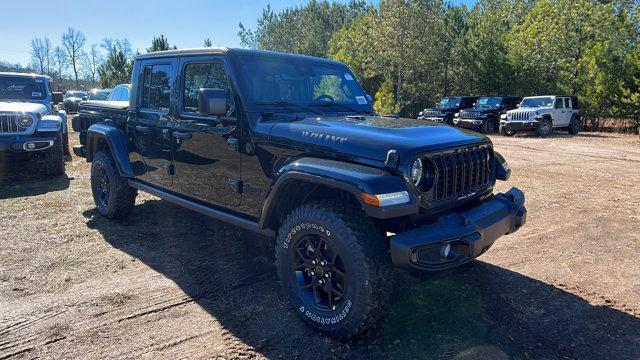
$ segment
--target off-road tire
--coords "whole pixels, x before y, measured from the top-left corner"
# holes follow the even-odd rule
[[[536,132],[537,136],[542,137],[546,137],[550,136],[553,132],[553,125],[551,120],[547,118],[545,118],[540,120],[539,126],[536,128]]]
[[[44,151],[44,155],[45,161],[44,165],[46,174],[52,176],[59,176],[65,174],[65,166],[63,144],[63,136],[61,132],[58,132],[53,146],[45,150]]]
[[[72,154],[70,153],[69,140],[68,131],[63,133],[63,152],[66,158],[67,156],[68,160],[71,160],[70,155]]]
[[[495,121],[494,123],[493,119],[487,119],[482,123],[481,128],[481,132],[484,134],[491,134],[495,133],[496,130],[495,125]]]
[[[383,314],[388,302],[389,290],[389,257],[383,234],[362,211],[338,202],[324,201],[305,204],[289,213],[279,230],[276,247],[276,267],[285,291],[293,305],[295,310],[303,321],[325,334],[338,338],[348,338],[361,333],[377,324]],[[296,279],[295,262],[298,244],[308,236],[317,236],[325,238],[337,250],[345,269],[346,288],[344,296],[338,306],[334,305],[332,309],[321,309],[308,299],[298,283],[301,273]]]
[[[507,130],[503,127],[505,126],[500,125],[499,128],[499,133],[503,136],[509,136],[507,137],[514,136],[516,133],[516,131],[512,130]]]
[[[137,190],[129,186],[126,178],[120,176],[112,156],[110,152],[104,150],[97,152],[92,162],[91,171],[91,184],[92,192],[97,211],[102,215],[110,219],[120,219],[125,217],[133,210],[137,194]],[[105,187],[108,191],[108,197],[103,201],[101,197],[101,184],[102,176],[106,176],[107,184]]]
[[[570,123],[568,129],[569,134],[573,135],[577,135],[581,130],[581,125],[578,119],[574,118],[573,118]]]

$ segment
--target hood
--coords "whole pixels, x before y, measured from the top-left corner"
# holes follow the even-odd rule
[[[45,105],[39,103],[23,102],[16,102],[0,101],[0,112],[14,112],[37,113],[43,114],[47,113],[47,109]]]
[[[73,102],[77,102],[82,101],[84,100],[80,97],[69,97],[65,99],[65,102],[69,102],[67,101]]]
[[[347,117],[307,118],[295,121],[281,122],[274,125],[270,133],[270,140],[276,142],[290,144],[302,147],[312,147],[320,151],[328,151],[385,162],[388,151],[393,149],[397,151],[403,164],[417,153],[434,150],[480,143],[489,141],[487,137],[474,132],[446,125],[411,119],[374,116]]]

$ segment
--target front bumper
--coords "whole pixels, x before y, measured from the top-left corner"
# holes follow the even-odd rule
[[[0,152],[5,152],[22,153],[42,151],[47,149],[53,146],[57,140],[56,137],[22,137],[12,136],[10,137],[0,137]]]
[[[459,127],[473,129],[477,128],[481,126],[484,120],[485,119],[472,119],[454,118],[454,123]]]
[[[525,121],[509,121],[501,120],[500,124],[505,130],[510,131],[529,131],[537,129],[539,127],[539,123],[537,120]]]
[[[526,221],[526,211],[523,192],[516,188],[512,188],[508,192],[497,194],[493,198],[474,208],[461,213],[454,213],[443,216],[436,222],[393,236],[390,241],[390,252],[394,266],[409,270],[435,271],[451,268],[461,265],[477,257],[486,251],[499,237],[517,231]]]

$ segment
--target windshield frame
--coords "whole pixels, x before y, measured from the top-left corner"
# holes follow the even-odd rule
[[[440,109],[451,109],[460,107],[462,103],[462,97],[444,97],[440,99],[440,101],[436,104],[435,108]],[[447,105],[443,104],[444,100],[448,100],[446,103],[451,104],[451,101],[456,100],[456,102],[451,105]]]
[[[371,114],[375,114],[371,101],[354,74],[346,64],[324,59],[291,54],[286,54],[247,52],[241,53],[229,54],[236,84],[240,91],[242,102],[248,111],[276,113],[306,113],[315,116],[320,115],[304,107],[310,107],[323,113]],[[254,99],[250,94],[249,77],[243,70],[245,64],[256,61],[279,61],[306,63],[314,67],[327,68],[352,77],[347,81],[353,81],[354,98],[358,96],[364,97],[365,103],[361,104],[341,101],[296,101],[292,99],[285,99],[270,101],[262,101],[262,99]],[[288,102],[296,105],[285,106],[279,105],[278,102]]]
[[[542,96],[540,97],[535,97],[523,98],[520,104],[519,108],[549,108],[553,107],[554,100],[554,96]],[[523,105],[527,100],[532,101],[539,101],[548,100],[548,103],[543,105],[543,104],[536,106],[527,106]]]

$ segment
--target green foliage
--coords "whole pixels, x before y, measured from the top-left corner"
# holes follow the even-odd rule
[[[380,89],[376,92],[375,97],[374,108],[378,113],[383,114],[395,114],[395,101],[393,87],[392,82],[387,80],[381,85]]]
[[[269,7],[265,8],[255,31],[240,25],[240,42],[246,47],[307,54],[327,57],[347,63],[359,79],[367,93],[376,94],[376,109],[381,112],[414,116],[423,108],[448,95],[536,95],[550,93],[574,94],[579,96],[587,116],[639,117],[640,64],[638,50],[640,39],[640,3],[632,0],[597,1],[593,0],[479,0],[471,9],[439,0],[381,0],[377,6],[354,0],[347,5],[313,0],[306,5],[275,12]]]
[[[168,39],[163,36],[165,35],[160,35],[160,37],[155,37],[152,39],[152,43],[151,47],[146,49],[147,53],[155,52],[159,51],[174,50],[178,48],[174,45],[175,46],[170,46]]]
[[[100,86],[104,88],[111,88],[117,85],[130,82],[133,66],[132,60],[128,59],[123,50],[113,46],[110,50],[106,60],[103,64],[98,67],[98,72],[100,79]]]

